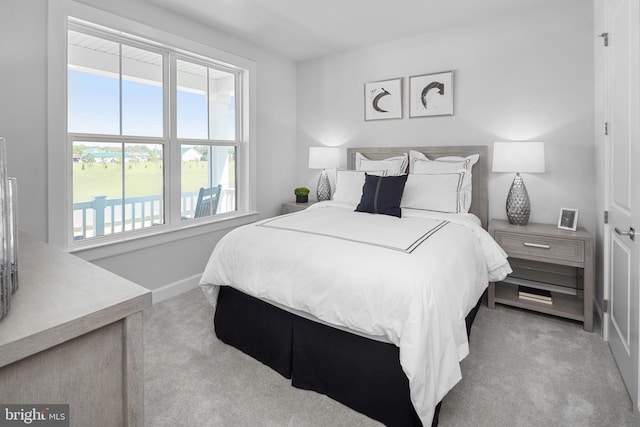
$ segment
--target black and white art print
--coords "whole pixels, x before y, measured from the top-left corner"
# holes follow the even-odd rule
[[[402,78],[365,83],[365,95],[364,99],[365,103],[365,120],[398,119],[402,119]]]
[[[449,71],[439,73],[415,76],[409,78],[410,117],[425,117],[447,115],[453,115],[453,71]]]

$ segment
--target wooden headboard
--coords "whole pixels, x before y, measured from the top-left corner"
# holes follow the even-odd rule
[[[445,156],[457,156],[464,157],[474,154],[479,154],[479,161],[473,166],[472,173],[472,200],[470,212],[479,217],[482,223],[483,228],[487,229],[488,223],[488,177],[489,167],[488,150],[487,146],[435,146],[431,147],[393,147],[371,148],[347,148],[348,163],[347,161],[348,169],[355,169],[355,153],[359,152],[369,159],[376,160],[381,160],[390,157],[404,154],[408,154],[410,150],[418,151],[426,155],[430,159],[434,159]]]

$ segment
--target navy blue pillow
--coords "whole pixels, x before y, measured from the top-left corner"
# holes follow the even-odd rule
[[[401,210],[400,205],[405,184],[407,179],[407,175],[393,176],[386,177],[366,174],[361,200],[355,211],[389,215],[401,218]]]

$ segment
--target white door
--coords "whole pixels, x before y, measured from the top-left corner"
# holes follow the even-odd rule
[[[639,277],[638,273],[640,237],[640,87],[640,48],[639,44],[640,12],[637,0],[609,0],[607,6],[608,44],[606,48],[607,68],[608,164],[606,169],[607,181],[607,205],[609,213],[609,224],[605,229],[605,236],[608,253],[609,310],[608,323],[608,338],[610,346],[634,405],[634,412],[638,412],[638,336]]]

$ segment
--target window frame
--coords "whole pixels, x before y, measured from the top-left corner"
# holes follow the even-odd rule
[[[211,139],[209,134],[210,130],[210,114],[207,114],[207,139],[183,138],[178,137],[177,132],[177,122],[172,127],[172,139],[174,137],[180,151],[183,145],[196,145],[208,147],[212,146],[227,147],[231,146],[235,147],[236,159],[242,143],[238,142],[243,140],[243,123],[244,119],[242,114],[236,114],[235,123],[235,138],[232,140]],[[236,111],[243,109],[243,95],[242,74],[236,69],[231,68],[224,65],[217,65],[213,67],[211,61],[207,62],[192,55],[187,55],[177,52],[173,58],[170,65],[175,68],[179,60],[210,68],[214,68],[234,75],[235,107]],[[173,111],[176,113],[171,117],[172,121],[177,119],[177,96],[174,100]],[[173,80],[174,86],[171,93],[177,93],[177,75],[177,71],[171,75],[176,76]],[[240,210],[238,186],[236,185],[236,211]],[[206,218],[194,218],[186,221],[189,223],[194,222],[205,222]],[[238,179],[237,161],[235,166],[236,184]],[[210,177],[212,165],[210,163],[208,173]],[[207,97],[209,96],[208,85],[207,81]],[[216,216],[226,214],[216,214]]]
[[[84,251],[87,259],[107,256],[151,246],[203,233],[221,230],[255,221],[258,217],[255,208],[255,104],[256,66],[255,62],[198,42],[68,0],[52,3],[48,11],[49,16],[48,97],[47,104],[48,114],[49,242],[63,249],[73,252]],[[118,42],[147,49],[151,46],[169,52],[166,58],[163,54],[163,82],[168,78],[168,85],[164,83],[163,134],[162,138],[119,135],[71,134],[67,132],[67,43],[68,31],[77,25],[118,38]],[[180,213],[181,175],[180,147],[183,142],[178,140],[176,135],[175,62],[180,55],[189,60],[203,61],[209,66],[237,73],[235,78],[237,115],[235,140],[188,140],[188,144],[236,146],[236,211],[182,222]],[[72,154],[72,140],[118,142],[117,138],[131,142],[162,144],[164,148],[164,224],[158,226],[77,241],[73,241]],[[56,141],[66,141],[62,145]]]

